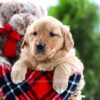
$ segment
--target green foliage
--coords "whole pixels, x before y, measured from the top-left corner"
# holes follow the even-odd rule
[[[49,10],[49,15],[53,16],[60,20],[61,21],[65,24],[70,26],[71,27],[71,31],[73,35],[73,37],[75,41],[75,46],[78,52],[80,58],[83,62],[85,66],[85,70],[84,72],[86,81],[86,85],[84,91],[85,96],[86,94],[86,100],[99,100],[100,96],[99,94],[100,92],[99,87],[100,89],[99,81],[100,83],[100,74],[99,76],[100,70],[100,61],[99,63],[100,57],[100,31],[98,30],[99,20],[98,14],[97,12],[99,9],[97,5],[92,3],[90,0],[59,0],[58,3],[58,5],[54,7],[50,7]]]

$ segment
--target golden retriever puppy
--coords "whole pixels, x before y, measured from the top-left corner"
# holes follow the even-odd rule
[[[31,25],[28,28],[26,32],[22,46],[22,48],[19,60],[15,63],[12,69],[11,76],[11,78],[14,83],[18,83],[25,79],[25,75],[27,71],[27,69],[40,70],[50,71],[54,70],[53,85],[54,90],[59,93],[61,93],[65,91],[68,85],[68,82],[69,78],[73,73],[78,72],[82,75],[81,80],[75,92],[76,95],[76,91],[78,95],[79,95],[82,88],[83,88],[84,84],[83,69],[83,65],[80,60],[76,57],[75,52],[74,48],[73,50],[74,43],[69,27],[62,24],[61,22],[54,18],[49,16],[45,17],[43,17],[37,20]],[[78,100],[80,100],[79,98]],[[74,93],[73,94],[74,96]]]

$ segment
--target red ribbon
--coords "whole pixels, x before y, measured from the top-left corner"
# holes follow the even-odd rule
[[[3,28],[0,28],[0,34],[4,34],[8,36],[6,37],[8,37],[3,49],[3,51],[2,51],[4,56],[7,57],[16,57],[17,43],[18,42],[22,41],[21,40],[20,36],[15,30],[14,32],[12,28],[9,24],[5,24]]]

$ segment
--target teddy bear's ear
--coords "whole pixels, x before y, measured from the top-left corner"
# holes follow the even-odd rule
[[[73,49],[74,44],[73,37],[72,39],[72,34],[71,34],[69,26],[63,25],[62,26],[62,32],[64,39],[64,47],[68,52],[72,47]]]
[[[20,2],[20,6],[23,7],[24,7],[24,4]]]
[[[40,7],[40,9],[42,16],[46,16],[47,14],[47,8],[42,6],[43,5],[39,5]]]

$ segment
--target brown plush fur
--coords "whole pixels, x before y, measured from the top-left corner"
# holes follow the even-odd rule
[[[59,93],[61,93],[65,91],[68,85],[68,80],[71,75],[76,72],[78,72],[80,73],[82,77],[80,82],[76,90],[70,98],[69,100],[81,100],[81,91],[84,85],[84,79],[83,72],[84,68],[82,62],[76,57],[74,47],[73,49],[74,43],[69,27],[64,25],[56,19],[52,17],[44,17],[42,18],[41,18],[36,21],[31,25],[28,28],[23,42],[21,56],[20,54],[20,59],[15,63],[12,69],[11,76],[13,82],[16,83],[20,82],[25,79],[25,75],[27,71],[27,69],[42,70],[50,71],[54,70],[53,85],[54,90],[58,92]],[[36,44],[40,42],[42,42],[46,44],[45,49],[43,53],[41,53],[37,52],[36,45]],[[50,32],[52,32],[56,35],[52,36],[54,37],[50,36]],[[38,33],[34,35],[34,32],[36,32]],[[76,96],[72,96],[76,94],[78,95]]]
[[[34,4],[30,3],[21,3],[13,1],[14,2],[9,2],[1,3],[0,6],[0,22],[2,26],[7,23],[11,25],[13,28],[13,30],[17,31],[20,35],[24,35],[27,27],[37,19],[41,17],[41,16],[45,16],[46,14],[46,10],[44,8],[39,5]]]
[[[14,2],[2,2],[0,5],[0,21],[2,28],[5,23],[6,25],[6,23],[11,25],[14,31],[18,32],[21,36],[22,37],[24,36],[26,31],[27,27],[37,19],[41,17],[46,15],[46,10],[42,9],[44,8],[40,6],[32,3],[21,3],[13,1]],[[7,35],[1,35],[0,33],[0,50],[2,53],[2,50],[6,41],[7,37]],[[19,57],[20,49],[21,42],[19,43],[17,43],[17,55],[16,57],[11,59],[10,57],[10,62],[12,62],[12,63]],[[1,60],[0,62],[2,62]]]

